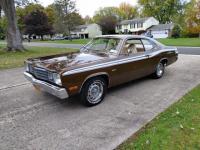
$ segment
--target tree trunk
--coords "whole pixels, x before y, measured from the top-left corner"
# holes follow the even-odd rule
[[[43,35],[41,35],[41,41],[43,41]]]
[[[2,12],[2,8],[0,4],[0,18],[1,20]]]
[[[7,34],[7,50],[10,51],[19,51],[24,50],[24,48],[22,44],[22,40],[20,32],[18,26],[17,28],[16,12],[14,2],[14,0],[1,0],[0,3],[1,7],[2,7],[6,17],[8,21]]]

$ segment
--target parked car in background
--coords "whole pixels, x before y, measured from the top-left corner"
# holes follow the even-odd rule
[[[70,36],[65,36],[64,38],[65,40],[69,40],[70,38]]]
[[[25,77],[38,89],[49,93],[62,99],[64,99],[77,94],[81,94],[81,101],[88,106],[93,106],[101,103],[105,96],[107,89],[114,86],[136,79],[146,76],[151,75],[155,78],[161,78],[165,71],[165,67],[175,62],[178,58],[178,53],[177,48],[164,46],[155,40],[144,36],[124,35],[108,35],[106,36],[101,36],[94,39],[86,45],[81,48],[80,52],[55,55],[37,58],[31,58],[26,61],[26,70],[24,73]]]
[[[57,40],[65,40],[65,38],[60,36],[56,36],[56,37],[51,38],[52,41]]]
[[[150,31],[148,31],[144,34],[146,37],[153,38],[153,36]]]
[[[79,39],[81,38],[77,35],[71,35],[70,38],[73,39]]]

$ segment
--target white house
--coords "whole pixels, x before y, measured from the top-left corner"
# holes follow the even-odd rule
[[[172,23],[168,24],[164,24],[154,25],[148,29],[147,28],[147,32],[152,33],[150,34],[154,37],[152,38],[167,38],[171,36],[172,30],[174,28],[174,24]]]
[[[100,26],[96,24],[89,24],[85,25],[82,25],[78,26],[70,33],[73,38],[73,36],[75,37],[84,38],[82,39],[89,38],[93,38],[97,36],[102,35],[102,31]]]
[[[153,17],[148,17],[146,18],[138,18],[130,20],[126,20],[122,21],[119,23],[117,25],[115,29],[116,33],[120,34],[120,33],[124,34],[122,33],[128,34],[126,33],[137,34],[141,34],[145,32],[146,32],[146,30],[154,25],[158,25],[159,23],[160,22]]]

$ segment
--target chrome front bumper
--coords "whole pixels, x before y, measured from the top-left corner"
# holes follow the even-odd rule
[[[33,77],[30,73],[24,72],[24,74],[25,78],[29,81],[34,85],[39,87],[41,90],[49,93],[61,99],[64,99],[69,97],[67,92],[65,88],[61,88],[48,83],[44,81],[39,80]]]

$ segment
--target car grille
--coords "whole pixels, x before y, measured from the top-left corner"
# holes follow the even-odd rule
[[[38,79],[39,79],[52,82],[53,81],[52,74],[48,71],[47,70],[42,68],[34,67],[31,65],[29,65],[29,72],[33,75]]]
[[[49,80],[48,73],[48,71],[44,69],[40,68],[34,68],[33,71],[34,69],[34,74],[36,78],[44,80]]]

